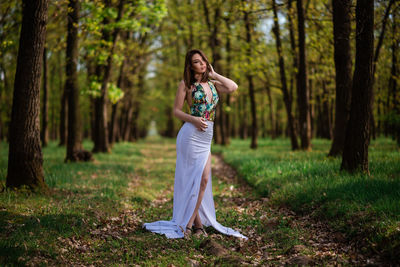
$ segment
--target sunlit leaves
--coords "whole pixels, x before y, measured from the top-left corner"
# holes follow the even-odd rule
[[[114,104],[118,102],[124,95],[124,92],[118,87],[114,84],[113,83],[109,83],[108,86],[108,96],[112,104]]]
[[[84,95],[88,95],[95,98],[96,97],[100,97],[101,95],[101,83],[97,81],[94,79],[93,78],[89,84],[89,87],[83,87],[80,91],[81,94]]]
[[[86,87],[82,88],[81,93],[83,95],[87,95],[96,98],[101,96],[101,89],[102,85],[101,82],[98,82],[96,77],[93,77],[90,83],[89,82],[89,87]],[[107,95],[111,102],[113,104],[117,103],[119,100],[123,98],[124,94],[124,92],[118,87],[113,83],[109,83],[107,84],[108,88],[108,95]]]

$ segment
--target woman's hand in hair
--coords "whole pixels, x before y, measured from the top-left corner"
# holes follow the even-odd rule
[[[215,79],[216,73],[213,68],[211,64],[209,64],[210,68],[209,74],[209,78],[214,79]]]
[[[193,122],[192,122],[196,128],[200,131],[206,131],[206,130],[208,126],[206,121],[207,120],[202,117],[197,117],[193,116]]]

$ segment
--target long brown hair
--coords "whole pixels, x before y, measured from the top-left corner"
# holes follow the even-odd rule
[[[183,76],[185,84],[187,89],[190,89],[192,84],[196,82],[195,76],[194,78],[195,73],[192,68],[192,59],[193,55],[198,54],[199,54],[206,63],[206,70],[203,74],[203,76],[201,80],[201,82],[205,82],[207,81],[209,77],[209,73],[211,70],[210,64],[207,58],[203,52],[201,50],[197,49],[192,49],[186,53],[185,62],[184,72]]]

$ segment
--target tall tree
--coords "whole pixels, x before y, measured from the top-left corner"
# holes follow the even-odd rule
[[[67,142],[67,129],[68,99],[66,91],[65,84],[62,80],[62,73],[63,69],[59,66],[58,65],[59,73],[59,79],[60,89],[62,93],[60,101],[60,107],[61,105],[60,112],[60,123],[59,127],[60,137],[59,146],[64,146]],[[58,53],[58,61],[61,62],[61,53]]]
[[[226,56],[226,65],[225,72],[227,77],[231,77],[231,61],[232,63],[231,55],[232,51],[231,40],[231,25],[232,21],[231,16],[227,16],[224,18],[228,34],[227,34],[225,46]],[[225,135],[224,144],[226,145],[230,144],[231,126],[231,112],[230,114],[231,107],[230,109],[231,101],[231,95],[227,94],[225,98],[226,100],[226,105],[228,109],[228,111],[221,114],[225,118],[221,121],[226,123],[225,124]],[[233,8],[233,4],[231,10],[230,14],[231,13],[232,13]]]
[[[97,134],[95,136],[94,143],[93,152],[110,152],[109,144],[107,116],[108,86],[113,66],[113,56],[116,45],[119,36],[120,30],[118,26],[113,30],[111,38],[112,38],[111,48],[108,55],[106,65],[97,67],[96,74],[101,80],[101,93],[100,97],[96,98],[95,103],[95,114],[96,112],[95,121],[96,126],[95,130]],[[118,6],[118,14],[115,23],[117,24],[121,20],[123,13],[124,0],[120,0]],[[108,29],[105,27],[103,30],[102,40],[108,41],[109,37]],[[107,8],[111,7],[111,0],[105,0],[105,4]],[[106,16],[104,19],[104,26],[108,26],[106,25],[109,24],[109,20]]]
[[[117,102],[112,105],[112,112],[110,124],[110,128],[109,143],[112,144],[118,139],[119,139],[117,135],[121,131],[118,127],[117,118],[117,114],[118,102]],[[125,78],[124,69],[124,67],[126,63],[126,59],[124,59],[120,67],[120,71],[118,79],[117,86],[118,87],[122,89]]]
[[[310,93],[307,84],[306,56],[305,43],[305,22],[303,6],[303,0],[297,0],[298,27],[299,53],[299,64],[298,69],[297,90],[298,96],[299,122],[300,128],[301,146],[302,150],[311,150],[311,129],[310,106],[309,100],[310,98]]]
[[[66,59],[66,73],[65,90],[68,100],[68,123],[67,146],[66,156],[65,161],[79,161],[79,151],[82,149],[80,128],[79,95],[77,67],[78,59],[78,36],[79,14],[79,0],[70,0],[68,4],[68,11],[67,36]]]
[[[252,125],[251,132],[251,143],[250,147],[253,149],[256,149],[258,145],[257,143],[258,131],[257,115],[256,111],[255,94],[253,75],[250,69],[246,75],[248,83],[249,93],[251,108]],[[252,32],[253,26],[251,20],[249,11],[244,11],[244,20],[246,32],[246,36],[247,50],[246,48],[247,60],[249,65],[248,67],[250,68],[250,64],[252,55],[251,51],[252,36]]]
[[[395,140],[397,140],[398,145],[400,146],[400,104],[398,98],[398,60],[397,56],[398,48],[400,44],[399,40],[397,36],[397,28],[396,13],[396,9],[392,15],[392,40],[391,49],[392,55],[391,70],[391,74],[389,80],[389,89],[386,106],[387,106],[390,119],[390,132]]]
[[[276,41],[276,45],[279,61],[280,74],[281,82],[281,88],[285,105],[288,121],[288,125],[290,137],[291,142],[292,150],[296,150],[299,148],[298,145],[296,134],[294,126],[294,119],[292,113],[292,101],[288,91],[286,77],[285,67],[283,55],[282,51],[282,47],[280,33],[280,28],[278,20],[277,10],[276,5],[276,1],[274,0],[272,2],[274,17],[274,26],[273,30],[275,37]]]
[[[206,24],[210,33],[209,38],[209,44],[212,54],[212,64],[215,71],[219,73],[223,73],[222,66],[220,62],[222,58],[220,50],[221,50],[221,42],[219,36],[219,32],[221,28],[222,16],[221,17],[222,2],[212,3],[212,9],[210,9],[207,0],[202,0],[202,3],[204,11],[204,16]],[[215,120],[215,133],[214,137],[216,143],[226,145],[225,137],[227,133],[225,128],[224,117],[225,117],[223,109],[224,96],[220,94],[219,99],[219,103],[217,107],[218,111],[218,114]],[[213,15],[213,19],[211,19],[211,15]]]
[[[47,191],[48,188],[44,181],[43,158],[40,142],[40,127],[39,122],[40,100],[40,89],[43,53],[46,33],[48,2],[47,0],[39,0],[35,1],[23,0],[23,14],[19,45],[15,78],[10,130],[10,137],[8,163],[8,170],[6,182],[6,187],[18,187],[25,185],[34,190],[40,190]]]
[[[47,78],[48,80],[47,73],[47,51],[46,47],[44,47],[43,56],[43,92],[42,113],[42,124],[41,139],[42,145],[43,147],[47,146],[48,140],[48,85]]]
[[[352,79],[351,74],[352,66],[350,42],[351,22],[351,0],[332,0],[333,13],[334,43],[334,55],[336,75],[336,92],[335,115],[335,122],[332,146],[329,153],[329,156],[337,156],[342,154],[346,131],[346,127],[349,117],[350,108]]]
[[[295,83],[296,80],[297,82],[297,73],[298,61],[296,49],[296,46],[293,22],[292,16],[293,16],[292,0],[288,0],[288,10],[287,15],[289,27],[290,42],[292,57],[292,69],[290,77],[290,91],[289,93],[290,99],[293,99],[293,90]],[[296,129],[296,120],[294,123],[295,131]]]
[[[374,38],[373,34],[374,18],[374,0],[357,0],[356,9],[356,51],[355,68],[353,80],[351,107],[349,123],[352,127],[347,127],[346,132],[346,136],[341,168],[352,172],[358,170],[364,172],[369,173],[368,156],[368,152],[370,128],[370,122],[372,102],[373,86],[373,60]]]
[[[373,85],[375,82],[375,78],[376,68],[380,53],[381,47],[382,47],[385,34],[386,30],[386,26],[390,12],[392,6],[395,2],[395,0],[390,0],[385,10],[384,16],[382,20],[381,26],[381,30],[375,50],[373,60]],[[370,131],[373,138],[375,139],[376,137],[375,121],[374,114],[375,113],[371,112],[371,129]],[[374,102],[374,99],[375,95],[373,93],[373,97],[372,101]]]

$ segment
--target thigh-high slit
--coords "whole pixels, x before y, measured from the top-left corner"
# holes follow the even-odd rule
[[[200,131],[192,124],[187,122],[183,125],[178,134],[176,144],[177,157],[176,162],[174,188],[173,211],[173,217],[171,221],[167,221],[163,220],[150,223],[144,223],[143,227],[148,230],[160,234],[164,234],[169,238],[180,238],[184,237],[184,231],[190,219],[194,212],[198,197],[202,177],[210,152],[213,133],[213,121],[207,121],[208,125],[206,131]],[[204,193],[198,212],[203,226],[211,226],[220,232],[227,235],[231,235],[247,239],[247,238],[238,232],[230,228],[223,226],[216,221],[215,208],[212,193],[212,177],[210,168],[208,181]]]

